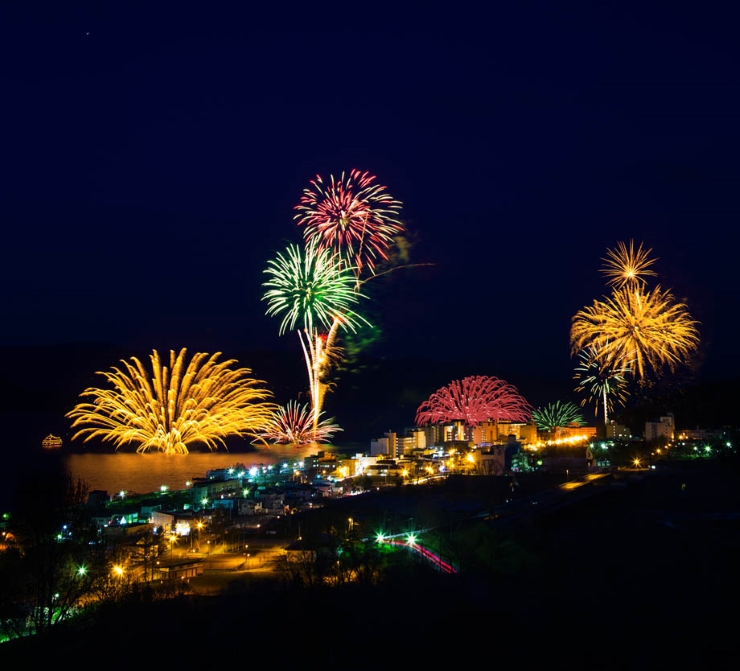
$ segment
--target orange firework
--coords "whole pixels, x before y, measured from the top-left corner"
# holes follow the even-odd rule
[[[110,384],[111,388],[88,387],[80,396],[91,399],[76,406],[65,416],[73,420],[72,427],[79,429],[72,439],[84,436],[84,442],[96,438],[113,443],[117,449],[128,444],[135,445],[139,453],[157,451],[167,454],[188,454],[188,445],[201,444],[214,451],[220,445],[226,447],[225,438],[230,436],[257,437],[273,420],[277,405],[266,400],[273,394],[261,386],[263,382],[250,377],[251,369],[232,367],[236,360],[217,361],[222,354],[196,353],[189,362],[184,348],[177,353],[170,351],[169,366],[156,350],[150,355],[151,373],[136,356],[109,371],[99,373]]]
[[[651,291],[634,286],[625,286],[614,291],[610,297],[594,301],[593,305],[582,309],[572,319],[570,335],[571,354],[576,355],[587,347],[595,347],[600,350],[603,361],[616,368],[624,361],[631,361],[631,373],[638,379],[645,379],[650,371],[658,375],[666,368],[673,371],[679,364],[685,363],[698,348],[699,341],[698,324],[691,316],[686,305],[675,301],[671,293],[658,287]]]
[[[655,272],[649,269],[657,259],[652,259],[648,257],[652,249],[643,249],[642,242],[636,250],[631,239],[628,246],[622,241],[617,243],[617,248],[607,250],[607,256],[602,259],[606,265],[599,271],[607,277],[607,284],[618,289],[628,286],[633,287],[640,287],[646,284],[645,276],[656,276]]]

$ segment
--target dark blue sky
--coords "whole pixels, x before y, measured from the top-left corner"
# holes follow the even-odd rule
[[[469,10],[455,4],[432,16],[428,5],[398,11],[362,4],[362,11],[276,8],[215,11],[206,3],[4,3],[1,10],[3,169],[0,184],[2,311],[1,345],[104,340],[139,350],[181,348],[233,353],[259,348],[299,350],[295,335],[278,336],[278,321],[265,316],[261,285],[266,261],[289,242],[300,241],[292,210],[311,178],[357,169],[374,173],[404,205],[403,218],[416,239],[411,262],[435,264],[393,273],[374,287],[372,313],[384,330],[372,353],[385,358],[419,355],[471,363],[470,374],[501,375],[513,370],[560,380],[573,375],[567,340],[571,315],[606,292],[599,268],[607,249],[632,238],[653,249],[661,284],[674,290],[702,323],[701,376],[714,379],[738,376],[737,224],[740,213],[740,157],[737,18],[729,3],[592,2],[511,2]]]

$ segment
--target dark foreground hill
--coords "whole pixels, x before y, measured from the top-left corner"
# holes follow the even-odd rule
[[[484,540],[492,552],[490,565],[471,563],[456,576],[437,574],[416,561],[397,565],[381,584],[305,588],[272,581],[234,581],[223,594],[213,597],[183,597],[174,601],[128,603],[105,611],[79,631],[60,629],[47,639],[0,645],[0,659],[33,665],[46,663],[95,664],[110,670],[157,666],[197,668],[261,665],[279,669],[321,667],[366,669],[407,667],[460,668],[497,665],[509,668],[628,669],[737,669],[740,659],[734,612],[740,588],[737,566],[740,559],[740,502],[735,471],[705,467],[701,468],[677,468],[632,481],[625,487],[607,486],[597,495],[543,517],[534,516],[507,532],[485,529],[483,521],[469,531],[471,557]]]

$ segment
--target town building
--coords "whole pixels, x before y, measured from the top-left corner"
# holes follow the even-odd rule
[[[670,442],[674,440],[675,426],[674,415],[669,412],[666,416],[660,417],[659,421],[646,422],[645,427],[645,440],[648,441],[663,439]]]
[[[606,440],[629,440],[631,437],[631,430],[626,426],[619,424],[612,420],[611,420],[606,427]]]

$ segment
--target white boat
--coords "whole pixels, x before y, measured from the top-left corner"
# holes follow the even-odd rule
[[[62,444],[62,439],[50,433],[47,437],[42,440],[42,447],[45,449],[57,449],[61,448]]]

